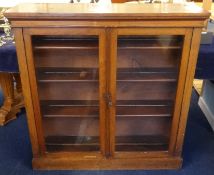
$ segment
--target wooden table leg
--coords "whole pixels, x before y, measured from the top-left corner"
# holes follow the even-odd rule
[[[15,88],[16,88],[17,93],[22,93],[22,89],[20,76],[19,73],[13,73],[13,76],[15,80],[16,84]]]
[[[15,98],[15,102],[16,108],[19,108],[20,109],[24,107],[24,99],[22,91],[22,87],[21,83],[20,74],[18,73],[13,73],[13,76],[16,83],[14,92],[15,92],[14,94]]]
[[[16,115],[19,111],[20,113],[20,108],[24,107],[23,98],[20,92],[15,93],[14,87],[13,74],[7,73],[0,73],[0,84],[3,92],[4,98],[3,106],[0,109],[0,125],[2,126],[4,125],[10,121],[16,118]],[[17,76],[16,74],[15,76]]]

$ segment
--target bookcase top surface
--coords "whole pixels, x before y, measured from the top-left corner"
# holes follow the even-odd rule
[[[11,20],[18,20],[22,19],[27,20],[56,20],[89,19],[93,20],[94,19],[98,20],[107,19],[146,19],[144,20],[153,19],[199,19],[203,20],[209,17],[210,13],[204,10],[193,3],[179,4],[132,4],[128,3],[116,4],[103,4],[95,3],[97,4],[87,3],[77,3],[73,4],[69,3],[60,4],[48,3],[44,3],[40,4],[20,4],[6,11],[5,16]]]

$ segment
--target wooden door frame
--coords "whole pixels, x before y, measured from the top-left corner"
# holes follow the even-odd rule
[[[164,28],[159,29],[151,28],[118,28],[112,29],[111,38],[111,42],[113,42],[111,50],[111,55],[110,59],[111,63],[110,75],[111,79],[109,87],[112,97],[112,101],[113,105],[110,109],[110,119],[111,123],[110,134],[110,156],[117,158],[128,158],[157,157],[166,157],[173,156],[176,148],[176,142],[178,138],[182,138],[182,133],[178,133],[179,123],[183,123],[183,125],[186,125],[185,120],[186,122],[187,114],[181,118],[180,112],[183,101],[184,95],[184,90],[188,65],[190,48],[191,40],[192,38],[193,28],[169,28]],[[173,117],[168,151],[143,152],[118,152],[115,155],[115,143],[116,111],[115,107],[116,99],[116,80],[117,58],[117,39],[119,35],[180,35],[184,36],[183,48],[182,50],[180,66],[180,71],[179,73],[177,87],[175,100]]]
[[[105,65],[106,60],[105,47],[105,30],[96,28],[89,29],[87,28],[51,28],[43,27],[41,28],[27,28],[23,30],[23,36],[26,53],[26,63],[29,79],[29,90],[31,93],[31,100],[32,106],[29,106],[29,110],[33,113],[34,119],[29,121],[29,126],[34,124],[37,135],[38,147],[36,152],[41,156],[42,155],[51,154],[58,157],[62,156],[65,153],[47,153],[46,150],[42,125],[42,117],[40,107],[36,77],[34,62],[33,54],[32,41],[32,36],[35,35],[39,36],[40,35],[49,35],[62,36],[66,35],[73,36],[71,35],[94,36],[98,36],[99,38],[99,91],[100,119],[99,125],[100,135],[100,150],[101,154],[105,155],[106,149],[105,143],[106,133],[105,124],[106,126],[106,116],[105,112],[106,106],[105,100],[103,97],[106,92],[106,78],[105,74],[106,70]],[[94,157],[100,157],[99,152],[83,152],[85,153],[77,152],[68,154],[75,157],[81,157],[97,155]],[[27,117],[29,118],[32,116],[30,115]],[[31,142],[35,144],[35,141]]]

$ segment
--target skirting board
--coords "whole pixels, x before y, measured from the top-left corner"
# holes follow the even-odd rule
[[[151,158],[129,159],[105,159],[105,158],[97,160],[95,159],[75,159],[71,157],[57,158],[40,157],[36,158],[33,158],[33,169],[36,170],[137,170],[135,169],[141,170],[162,169],[180,169],[182,165],[182,158],[178,157],[155,158]]]
[[[198,104],[206,117],[211,126],[214,132],[214,115],[210,110],[208,107],[208,106],[204,100],[203,97],[200,97],[198,103]]]

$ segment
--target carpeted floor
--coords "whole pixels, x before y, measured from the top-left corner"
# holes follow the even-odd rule
[[[81,175],[94,175],[98,174],[105,175],[168,175],[214,175],[214,133],[208,123],[200,109],[197,104],[198,98],[197,94],[194,90],[193,92],[188,122],[183,154],[184,160],[183,168],[180,170],[142,171],[33,171],[31,165],[31,149],[27,127],[26,118],[24,111],[19,115],[18,119],[10,123],[4,127],[0,127],[0,175]],[[2,96],[0,92],[0,99],[2,99]]]

